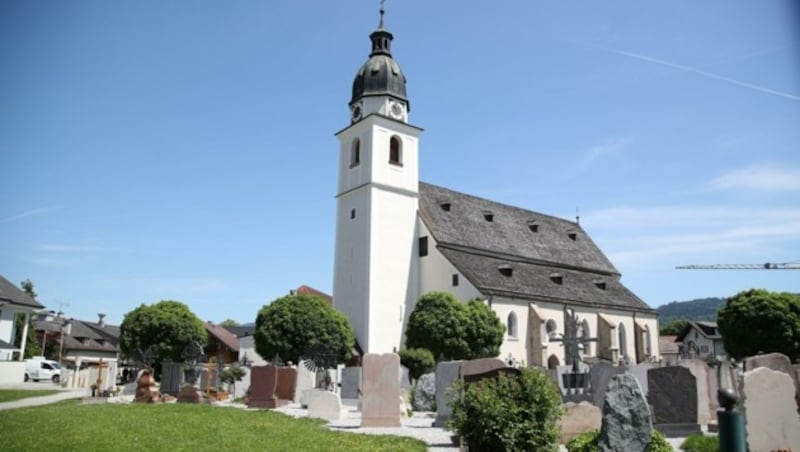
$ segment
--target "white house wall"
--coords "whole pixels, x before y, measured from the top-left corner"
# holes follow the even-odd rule
[[[0,307],[0,339],[10,344],[14,345],[14,339],[15,317],[16,311],[7,306]],[[13,352],[12,350],[0,350],[0,361],[4,361],[11,360]]]

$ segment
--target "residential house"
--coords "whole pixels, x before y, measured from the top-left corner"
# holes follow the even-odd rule
[[[676,337],[676,342],[679,343],[679,354],[681,359],[699,358],[700,359],[723,359],[727,356],[719,330],[716,322],[702,321],[690,321]]]
[[[24,360],[24,350],[26,345],[31,313],[41,310],[45,307],[18,288],[5,278],[0,275],[0,384],[20,383],[24,381],[25,365]],[[19,346],[13,345],[16,332],[16,321],[17,314],[24,314],[25,318]]]

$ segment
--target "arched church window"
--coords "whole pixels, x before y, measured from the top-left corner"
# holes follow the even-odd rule
[[[556,337],[557,331],[557,326],[556,322],[552,319],[548,319],[545,324],[546,332],[549,338],[553,338]]]
[[[591,337],[590,326],[588,320],[584,319],[581,324],[581,333],[580,338],[581,336],[582,342],[583,352],[585,356],[592,356],[591,345],[591,341],[589,340]]]
[[[651,334],[650,330],[649,325],[647,325],[644,332],[645,338],[645,352],[648,357],[653,357],[652,350]]]
[[[509,338],[517,338],[518,333],[517,320],[516,313],[512,312],[508,314],[507,323],[507,330]]]
[[[402,144],[400,138],[396,136],[392,136],[390,139],[390,148],[389,163],[397,165],[402,165]]]
[[[353,142],[351,147],[350,162],[350,166],[352,167],[356,166],[360,164],[360,141],[357,137]]]
[[[619,356],[621,360],[626,361],[628,360],[627,343],[626,332],[624,323],[620,323],[618,327],[619,351]]]

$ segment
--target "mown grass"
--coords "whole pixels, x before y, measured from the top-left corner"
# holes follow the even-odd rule
[[[250,450],[269,451],[425,451],[428,447],[422,442],[414,439],[384,435],[362,435],[328,430],[320,420],[305,418],[295,419],[285,415],[269,411],[246,411],[233,408],[183,404],[150,405],[142,404],[119,404],[81,405],[75,400],[51,405],[0,411],[0,424],[2,428],[2,451],[52,450],[67,451],[101,450],[106,451],[246,451]]]
[[[0,403],[7,402],[33,397],[37,397],[49,395],[54,394],[60,392],[59,390],[25,390],[5,389],[0,391]]]

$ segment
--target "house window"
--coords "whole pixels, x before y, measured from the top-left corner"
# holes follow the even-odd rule
[[[452,277],[452,285],[453,287],[457,287],[459,284],[459,275],[457,274],[453,274]]]
[[[424,257],[428,255],[428,238],[427,236],[423,236],[418,239],[419,253],[419,257]]]
[[[508,315],[507,322],[507,330],[509,338],[517,338],[518,333],[517,320],[516,313],[512,312]]]
[[[402,147],[400,138],[396,136],[392,136],[390,139],[390,146],[389,163],[392,164],[402,166]]]
[[[360,165],[360,141],[357,137],[353,142],[351,147],[350,164],[351,168]]]
[[[498,266],[498,270],[503,276],[510,277],[513,275],[513,270],[511,266],[506,264]]]

